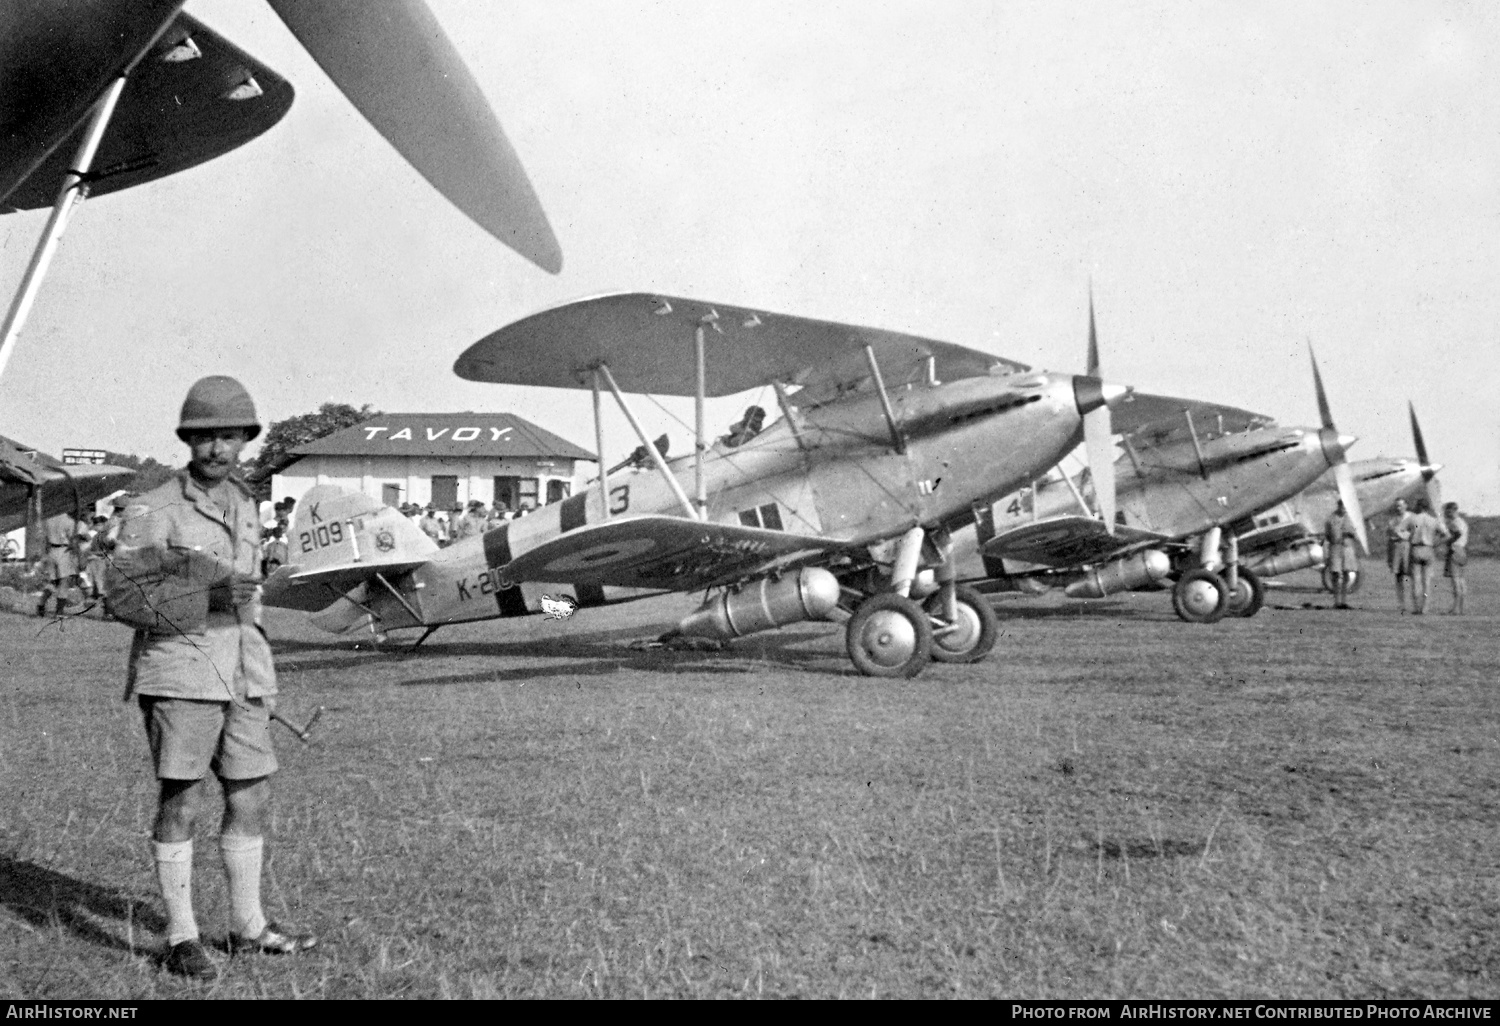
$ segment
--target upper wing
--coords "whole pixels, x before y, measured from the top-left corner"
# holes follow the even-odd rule
[[[1199,438],[1240,431],[1273,423],[1273,418],[1242,409],[1203,401],[1135,392],[1125,397],[1113,410],[1113,430],[1143,445],[1158,445],[1189,439],[1188,414]]]
[[[856,384],[870,375],[863,347],[872,346],[887,384],[893,387],[923,378],[930,357],[939,380],[1023,371],[1027,367],[967,347],[895,332],[675,297],[634,293],[606,295],[572,302],[530,316],[492,333],[466,350],[455,363],[455,373],[468,380],[566,388],[589,387],[591,369],[604,362],[625,391],[687,396],[695,395],[694,334],[698,325],[705,325],[706,395],[723,397],[774,382],[806,386],[805,398]]]
[[[273,126],[290,109],[294,90],[286,80],[190,16],[180,13],[131,71],[93,163],[90,194],[97,196],[140,184],[198,165],[244,144]],[[85,128],[80,126],[0,200],[0,213],[52,206]]]
[[[501,575],[507,582],[536,581],[690,591],[733,582],[778,565],[788,565],[818,554],[839,550],[844,547],[822,538],[728,524],[706,523],[668,516],[645,516],[616,520],[573,530],[521,555],[502,567]]]
[[[27,515],[26,504],[34,488],[40,496],[42,518],[91,508],[95,502],[124,486],[135,474],[136,470],[105,465],[66,465],[44,454],[20,446],[0,436],[0,534],[25,526]]]
[[[1113,536],[1102,522],[1093,518],[1075,515],[1056,517],[1022,525],[999,533],[982,547],[986,557],[1012,559],[1054,567],[1080,566],[1115,557],[1141,545],[1168,540],[1166,536],[1117,523]]]

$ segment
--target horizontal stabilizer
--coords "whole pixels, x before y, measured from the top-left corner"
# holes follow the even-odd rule
[[[987,558],[1023,561],[1051,567],[1067,567],[1080,566],[1116,558],[1142,546],[1169,540],[1165,535],[1116,524],[1112,535],[1103,523],[1095,518],[1080,516],[1061,516],[1029,523],[1003,531],[984,544],[982,551]]]
[[[617,520],[573,530],[515,558],[499,571],[506,582],[538,581],[688,591],[730,583],[843,547],[824,538],[728,524],[708,523],[668,516],[645,516]]]

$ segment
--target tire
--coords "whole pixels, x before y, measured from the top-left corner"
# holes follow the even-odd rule
[[[1182,620],[1192,623],[1214,623],[1221,619],[1227,610],[1229,595],[1223,580],[1214,572],[1200,568],[1183,574],[1174,585],[1172,594],[1174,610]]]
[[[883,593],[870,597],[858,607],[846,626],[846,649],[857,669],[866,676],[891,678],[916,676],[930,660],[933,641],[932,629],[927,615],[915,601],[893,593]]]
[[[937,662],[963,664],[979,662],[993,649],[998,636],[998,623],[995,613],[983,596],[967,585],[956,585],[959,620],[955,630],[934,634],[930,657]],[[931,618],[941,621],[945,609],[941,589],[926,601],[924,608]]]
[[[1230,593],[1225,615],[1242,618],[1254,617],[1262,609],[1265,599],[1265,588],[1258,575],[1242,566],[1237,573],[1238,587]]]

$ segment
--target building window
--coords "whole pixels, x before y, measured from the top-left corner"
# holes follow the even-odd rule
[[[560,501],[570,496],[570,485],[568,481],[557,479],[547,481],[546,494],[546,502],[549,504]]]
[[[512,512],[523,508],[536,508],[538,504],[538,479],[507,476],[495,476],[494,481],[494,501],[503,502]]]
[[[386,506],[396,507],[400,505],[401,501],[401,486],[398,484],[386,483],[382,485],[382,500]]]
[[[434,475],[431,479],[431,503],[440,510],[452,510],[458,503],[458,477],[453,475]]]

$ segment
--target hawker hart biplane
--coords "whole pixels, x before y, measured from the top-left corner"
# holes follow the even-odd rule
[[[52,213],[0,333],[0,376],[76,199],[132,187],[198,165],[250,141],[280,120],[292,104],[293,90],[287,81],[187,14],[181,0],[8,0],[0,6],[0,213],[51,207]],[[469,71],[422,0],[269,0],[274,10],[355,107],[447,199],[500,241],[547,271],[560,270],[561,252],[523,168]]]
[[[0,535],[23,527],[34,528],[47,518],[65,513],[81,519],[90,513],[95,502],[120,488],[136,474],[135,470],[105,465],[69,465],[0,436]]]
[[[1297,495],[1253,517],[1253,528],[1240,535],[1240,554],[1246,565],[1263,579],[1318,565],[1323,562],[1322,529],[1340,499],[1334,474],[1331,470]],[[1389,512],[1398,498],[1411,503],[1419,496],[1427,498],[1434,513],[1441,509],[1441,490],[1436,475],[1442,464],[1431,463],[1413,406],[1408,405],[1416,457],[1377,457],[1353,462],[1349,466],[1362,512],[1373,518]],[[1357,590],[1363,575],[1357,569],[1346,586],[1350,592]],[[1335,590],[1325,566],[1324,589]]]
[[[1264,603],[1264,590],[1258,573],[1242,560],[1241,535],[1252,531],[1253,517],[1330,474],[1366,548],[1361,502],[1344,452],[1355,440],[1336,430],[1315,359],[1312,370],[1321,417],[1321,428],[1281,427],[1262,415],[1228,406],[1136,393],[1115,413],[1124,452],[1115,468],[1117,517],[1088,505],[1083,487],[1064,474],[981,510],[976,530],[990,583],[980,589],[1035,583],[1065,583],[1068,597],[1091,598],[1173,582],[1173,609],[1186,622],[1212,623],[1228,615],[1253,617]]]
[[[336,622],[356,608],[384,629],[451,623],[528,611],[517,584],[543,581],[554,592],[566,584],[586,606],[606,587],[710,592],[704,604],[670,632],[675,637],[724,640],[797,622],[829,619],[845,610],[847,652],[861,673],[913,677],[930,660],[973,663],[996,643],[996,621],[986,599],[956,581],[950,532],[973,519],[973,504],[1030,480],[1086,437],[1097,464],[1112,460],[1110,410],[1128,391],[1090,376],[1040,372],[977,350],[905,334],[667,296],[620,293],[574,302],[527,317],[481,340],[461,355],[454,369],[465,380],[593,391],[599,468],[610,468],[599,422],[601,391],[611,392],[655,469],[603,474],[585,490],[439,552],[403,517],[363,496],[319,487],[298,502],[288,562],[266,584],[266,603],[308,609]],[[694,397],[696,414],[694,451],[670,461],[647,438],[623,393]],[[704,399],[773,388],[782,417],[767,425],[750,415],[733,435],[714,441],[704,432]]]

